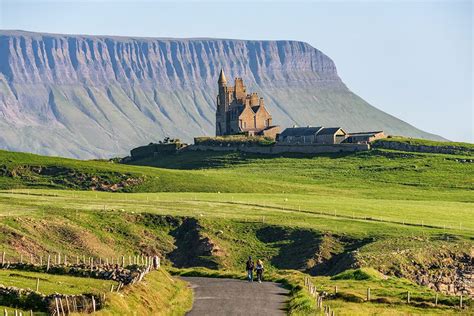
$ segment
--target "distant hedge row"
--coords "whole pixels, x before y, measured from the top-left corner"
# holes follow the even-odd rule
[[[256,136],[234,135],[227,136],[205,137],[198,137],[194,138],[194,145],[213,146],[231,146],[235,147],[240,146],[271,146],[275,144],[275,142],[272,138],[261,136]]]
[[[135,148],[131,150],[131,155],[133,159],[136,159],[148,157],[152,157],[157,154],[170,154],[174,153],[179,149],[185,145],[178,142],[173,143],[164,143],[160,144],[152,143],[148,145]]]

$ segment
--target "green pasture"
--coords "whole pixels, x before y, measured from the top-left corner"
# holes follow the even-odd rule
[[[39,278],[39,292],[47,295],[57,293],[75,295],[86,293],[102,293],[110,291],[111,285],[117,285],[114,281],[69,276],[65,275],[56,275],[43,273],[29,272],[20,270],[2,269],[0,272],[0,284],[7,286],[12,286],[20,288],[36,290],[37,281]]]
[[[401,271],[408,277],[413,277],[414,262],[425,269],[438,263],[438,256],[464,255],[472,249],[474,240],[474,168],[472,163],[458,155],[412,153],[386,150],[375,150],[353,154],[260,156],[240,153],[186,152],[133,162],[134,166],[105,161],[83,161],[0,151],[0,244],[4,245],[8,258],[18,258],[19,253],[27,254],[31,248],[39,255],[58,252],[72,256],[83,254],[108,258],[147,251],[172,254],[178,238],[169,221],[146,214],[169,215],[174,219],[192,217],[199,221],[201,237],[207,237],[217,244],[222,253],[213,258],[221,270],[212,273],[235,273],[250,253],[266,260],[268,272],[302,283],[302,273],[313,260],[317,246],[319,251],[349,256],[352,246],[357,248],[357,259],[365,265],[381,271]],[[455,309],[456,297],[439,295],[443,306],[432,307],[433,291],[404,279],[373,276],[363,279],[353,276],[338,279],[319,275],[312,278],[318,289],[331,293],[337,285],[339,296],[329,302],[338,315],[379,314],[447,314],[461,311]],[[111,285],[90,279],[98,284],[84,285],[65,280],[40,283],[40,291],[57,289],[57,282],[65,282],[60,289],[82,292],[84,288],[108,289]],[[135,184],[125,187],[119,192],[99,192],[90,190],[90,184],[97,179],[109,185],[129,177],[140,180]],[[19,287],[34,287],[37,279],[13,275],[9,280]],[[293,297],[292,301],[304,315],[307,298]],[[375,302],[362,302],[367,288],[371,288]],[[410,306],[405,303],[407,290],[411,293],[413,302]],[[37,172],[38,167],[49,168],[48,172]],[[0,273],[0,284],[5,282],[6,275]],[[76,285],[68,289],[67,284]]]
[[[130,212],[145,212],[166,215],[193,216],[218,219],[223,218],[240,220],[263,221],[267,223],[306,227],[335,232],[344,232],[355,234],[398,235],[402,232],[421,232],[437,234],[446,233],[472,236],[474,232],[474,204],[466,202],[381,199],[358,197],[340,197],[329,194],[297,194],[287,193],[273,194],[219,193],[109,193],[101,192],[28,189],[18,190],[0,191],[0,216],[16,215],[45,216],[52,212],[58,212],[72,216],[85,211]]]

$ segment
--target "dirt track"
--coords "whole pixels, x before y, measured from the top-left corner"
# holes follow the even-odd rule
[[[192,310],[186,315],[191,316],[214,315],[285,315],[285,302],[287,299],[288,291],[276,283],[268,282],[264,282],[260,284],[257,282],[250,283],[246,281],[227,279],[208,278],[196,277],[183,277],[182,279],[190,283],[194,292],[194,301]]]

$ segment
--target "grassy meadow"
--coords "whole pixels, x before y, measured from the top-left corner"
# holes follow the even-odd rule
[[[0,284],[7,286],[12,286],[20,288],[36,290],[37,281],[39,278],[39,292],[47,295],[57,293],[72,295],[77,295],[85,293],[103,293],[109,291],[112,285],[116,286],[118,284],[113,281],[104,280],[89,278],[76,277],[64,275],[56,275],[44,273],[30,272],[18,270],[0,270]]]
[[[292,280],[300,285],[305,275],[309,275],[321,291],[332,292],[338,286],[339,294],[328,301],[339,314],[371,314],[448,314],[461,312],[456,306],[457,296],[440,294],[440,305],[435,307],[432,301],[436,292],[420,281],[419,271],[430,273],[449,273],[458,262],[467,259],[474,246],[474,167],[465,156],[456,155],[415,153],[376,149],[368,152],[311,156],[305,155],[260,156],[240,153],[190,152],[137,161],[132,166],[109,161],[83,161],[0,151],[0,242],[9,258],[60,252],[72,256],[80,254],[104,258],[116,258],[126,254],[159,253],[163,255],[165,265],[179,268],[210,267],[218,274],[240,276],[242,265],[248,255],[264,259],[269,273]],[[338,278],[334,277],[359,266],[384,273],[359,280],[354,276]],[[309,300],[300,289],[301,303],[295,295],[289,304],[295,303],[294,314],[314,309],[304,309]],[[367,286],[373,289],[374,301],[362,302]],[[405,304],[407,290],[412,293],[412,304]]]

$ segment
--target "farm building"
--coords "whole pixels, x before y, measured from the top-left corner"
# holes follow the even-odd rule
[[[299,144],[338,144],[345,140],[347,134],[342,128],[338,127],[325,128],[323,127],[306,127],[294,127],[285,129],[278,137],[278,143]]]
[[[385,136],[384,132],[382,131],[374,131],[372,132],[364,132],[350,133],[348,134],[346,139],[345,139],[344,143],[369,143],[377,139],[384,138]]]
[[[316,143],[316,134],[324,127],[294,127],[292,128],[288,128],[283,131],[278,137],[278,142],[291,143]]]
[[[329,128],[322,128],[316,135],[316,142],[322,144],[338,144],[345,140],[347,134],[342,128],[338,127],[333,127]]]

